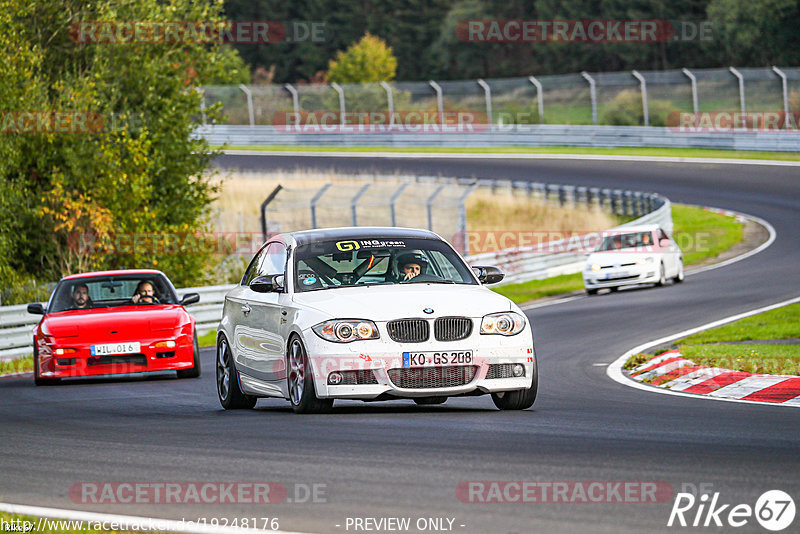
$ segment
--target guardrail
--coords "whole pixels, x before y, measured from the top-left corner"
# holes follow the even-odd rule
[[[33,328],[40,321],[41,317],[27,313],[27,305],[0,306],[0,360],[11,359],[30,355],[32,351]],[[221,318],[224,296],[234,285],[215,286],[187,288],[177,290],[179,295],[195,292],[200,294],[201,298],[199,304],[187,306],[187,311],[195,318],[198,336],[216,328]]]
[[[658,147],[769,151],[800,151],[800,132],[795,130],[777,131],[683,132],[663,127],[567,125],[511,125],[484,127],[473,125],[475,131],[460,132],[453,125],[450,131],[436,131],[436,124],[429,130],[418,132],[413,131],[359,132],[357,127],[333,127],[331,131],[323,128],[317,133],[293,133],[290,128],[276,128],[272,126],[209,125],[198,127],[193,135],[205,138],[213,146],[329,146],[448,147],[565,146],[588,147]]]
[[[475,179],[447,177],[415,176],[406,178],[415,182],[446,184],[470,190],[475,187],[487,187],[496,190],[508,190],[548,202],[556,202],[561,205],[595,205],[616,214],[639,217],[617,228],[639,224],[656,223],[668,231],[672,231],[671,206],[669,200],[658,194],[523,181]],[[566,239],[534,246],[521,247],[467,256],[467,260],[472,264],[497,265],[507,274],[502,284],[519,282],[579,272],[583,265],[585,253]],[[39,323],[40,317],[26,313],[26,305],[0,307],[0,360],[22,357],[31,353],[32,334],[33,326]],[[201,294],[201,302],[186,308],[196,321],[198,334],[203,334],[216,328],[221,318],[224,297],[235,285],[223,285],[178,289],[179,295],[194,292]],[[541,252],[544,250],[558,250],[554,253]]]

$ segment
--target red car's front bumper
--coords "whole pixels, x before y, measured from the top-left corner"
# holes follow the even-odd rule
[[[96,343],[87,340],[81,343],[66,339],[62,340],[38,341],[38,376],[42,378],[63,378],[178,370],[190,368],[194,366],[193,333],[182,333],[175,336],[115,340],[119,342],[140,342],[140,353],[99,356],[92,356],[90,347]],[[102,340],[101,344],[109,342]]]

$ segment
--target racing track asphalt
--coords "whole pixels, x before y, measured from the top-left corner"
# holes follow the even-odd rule
[[[678,492],[684,484],[712,484],[722,503],[754,503],[765,490],[780,489],[800,500],[800,410],[719,402],[655,394],[626,387],[608,379],[604,366],[634,345],[709,321],[800,295],[800,259],[796,231],[800,216],[800,167],[784,167],[557,160],[355,159],[285,156],[222,156],[216,161],[219,166],[266,170],[304,168],[496,177],[656,191],[676,202],[705,204],[754,214],[771,222],[778,239],[766,250],[741,262],[688,277],[684,285],[622,291],[530,310],[540,371],[540,394],[531,411],[496,412],[489,398],[452,399],[442,406],[424,408],[405,402],[367,404],[343,401],[330,416],[295,416],[281,400],[261,400],[254,412],[223,412],[215,396],[212,351],[203,350],[204,376],[199,380],[153,379],[34,388],[30,377],[0,379],[0,501],[160,517],[279,517],[281,529],[323,532],[345,532],[345,517],[412,517],[451,517],[455,532],[618,532],[665,531],[673,500],[656,504],[584,503],[471,504],[458,501],[455,487],[466,480],[591,481],[666,481]],[[245,505],[88,505],[70,501],[67,490],[78,481],[188,481],[279,481],[293,491],[294,484],[326,484],[327,502],[314,504]],[[763,531],[752,518],[742,532]],[[254,180],[254,193],[266,194]]]

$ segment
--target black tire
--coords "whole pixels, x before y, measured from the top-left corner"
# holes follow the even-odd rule
[[[592,296],[597,295],[598,291],[598,289],[596,288],[592,289],[588,289],[587,287],[586,291],[587,295]]]
[[[536,399],[538,390],[538,365],[534,362],[533,378],[531,387],[525,389],[491,394],[493,402],[498,409],[503,410],[522,410],[532,407]]]
[[[287,365],[287,383],[290,402],[295,413],[303,414],[314,413],[327,413],[332,410],[334,399],[321,399],[316,396],[313,372],[305,349],[299,337],[293,335],[289,342],[286,359]]]
[[[613,287],[609,287],[610,292],[616,292],[620,290],[619,286],[611,286]]]
[[[193,367],[186,369],[177,370],[177,377],[181,379],[188,378],[198,378],[201,374],[201,369],[198,338],[195,330],[193,341]]]
[[[245,395],[241,390],[238,378],[238,374],[235,368],[227,339],[222,335],[218,340],[217,344],[216,365],[216,380],[218,397],[223,408],[227,410],[234,409],[250,409],[254,407],[258,399],[253,396]]]
[[[660,265],[660,277],[658,281],[656,283],[657,286],[661,287],[665,285],[666,283],[666,279],[665,268],[663,262]]]
[[[678,273],[674,278],[674,283],[681,283],[684,281],[685,277],[683,261],[683,259],[679,260],[679,268]]]
[[[442,404],[446,402],[448,397],[444,396],[433,396],[429,397],[425,397],[413,398],[414,402],[418,405],[438,405]]]
[[[33,350],[34,384],[37,386],[45,386],[58,384],[61,380],[58,378],[44,378],[40,377],[39,364],[39,356],[37,346],[34,339]]]

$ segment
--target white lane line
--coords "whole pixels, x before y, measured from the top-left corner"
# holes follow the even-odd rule
[[[206,524],[196,524],[192,521],[185,521],[91,512],[76,510],[42,507],[0,502],[0,511],[16,514],[50,518],[81,521],[95,523],[117,523],[118,528],[112,530],[157,531],[179,532],[193,534],[301,534],[301,533],[277,530],[264,530],[217,526]],[[40,518],[39,525],[43,522]]]
[[[800,296],[781,302],[728,317],[699,326],[639,345],[631,349],[610,364],[606,373],[612,380],[626,386],[654,393],[682,396],[697,399],[709,399],[718,401],[780,406],[800,407],[800,404],[768,403],[738,399],[734,399],[686,393],[640,383],[626,377],[621,369],[624,363],[633,355],[644,351],[655,346],[670,342],[696,333],[754,315],[795,303],[800,302]]]
[[[403,159],[507,159],[613,161],[706,164],[725,164],[800,167],[800,161],[762,160],[723,158],[706,158],[655,156],[615,155],[587,154],[543,154],[485,153],[411,152],[341,152],[245,150],[228,149],[221,151],[226,155],[276,156],[297,157],[302,156],[317,157]]]

